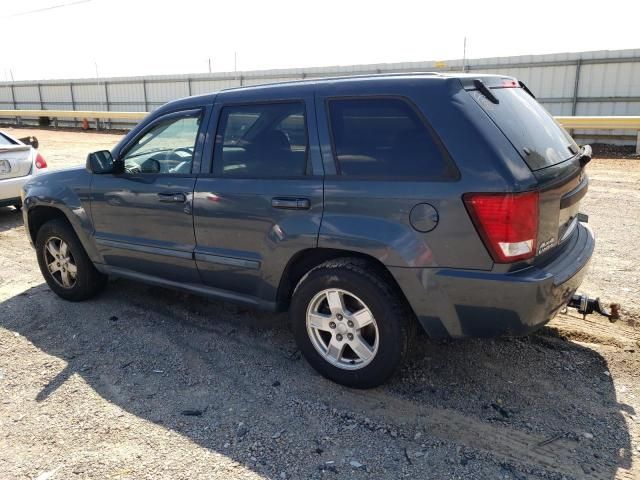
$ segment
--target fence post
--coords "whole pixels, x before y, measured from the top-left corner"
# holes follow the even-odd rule
[[[37,84],[38,98],[40,106],[40,110],[44,110],[42,97],[41,86],[39,83]]]
[[[71,102],[72,106],[72,110],[75,111],[76,109],[75,97],[74,96],[73,84],[71,81],[69,84]],[[73,122],[74,128],[77,128],[77,119],[75,118],[74,117]]]
[[[579,86],[581,69],[582,64],[582,60],[583,59],[579,58],[576,64],[574,85],[572,101],[572,108],[571,115],[574,116],[576,115],[578,95]]]
[[[636,154],[639,155],[640,155],[640,131],[637,132],[636,149]]]
[[[106,105],[106,110],[108,111],[110,110],[109,103],[109,97],[108,92],[107,81],[105,81],[104,84],[104,90]],[[107,124],[107,128],[111,130],[111,123],[110,119],[107,119],[107,122],[103,122]]]
[[[576,115],[578,96],[580,77],[582,61],[581,57],[576,62],[574,85],[572,99],[572,104],[571,115],[574,116]],[[569,132],[572,137],[575,131],[573,128]]]
[[[11,97],[13,108],[15,111],[17,108],[17,104],[15,98],[15,96],[14,87],[12,83],[10,86]],[[20,126],[20,117],[16,117],[16,126]]]
[[[145,113],[149,111],[148,106],[147,93],[146,84],[146,80],[143,79],[142,81],[143,91],[144,109]]]

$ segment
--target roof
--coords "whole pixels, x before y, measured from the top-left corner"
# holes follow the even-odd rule
[[[288,91],[293,90],[303,90],[322,85],[336,85],[348,83],[397,82],[409,81],[418,79],[423,80],[444,81],[454,79],[484,78],[489,77],[503,78],[506,76],[488,74],[455,72],[451,73],[427,72],[408,72],[406,73],[390,73],[355,75],[330,77],[288,81],[230,88],[214,92],[174,100],[159,108],[156,112],[160,113],[178,106],[185,107],[194,106],[203,100],[212,101],[219,95],[225,96],[230,95],[250,98],[262,91],[267,91],[284,89]]]

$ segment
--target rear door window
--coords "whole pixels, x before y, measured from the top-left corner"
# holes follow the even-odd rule
[[[486,98],[480,91],[476,90],[470,92],[475,100],[483,109],[519,152],[531,170],[537,170],[560,163],[573,157],[579,150],[574,140],[536,100],[522,88],[492,88],[491,92],[497,99],[499,103],[495,103]]]
[[[225,177],[249,177],[253,178],[296,177],[304,175],[306,171],[308,142],[304,102],[279,102],[272,103],[229,106],[223,107],[220,117],[214,152],[214,174]]]
[[[334,152],[340,175],[347,176],[397,178],[430,178],[439,179],[452,176],[451,168],[445,157],[445,151],[417,112],[406,100],[398,98],[350,98],[329,100],[329,113]]]

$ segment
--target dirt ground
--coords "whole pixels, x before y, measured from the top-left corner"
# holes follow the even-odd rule
[[[9,207],[0,211],[0,479],[137,478],[285,479],[290,478],[631,479],[640,477],[640,361],[640,331],[635,327],[640,318],[640,160],[600,158],[590,163],[591,188],[582,206],[598,239],[592,266],[582,291],[623,305],[623,320],[613,324],[595,314],[584,321],[576,314],[561,314],[547,327],[530,337],[434,342],[422,336],[409,362],[388,385],[368,391],[351,390],[322,379],[299,357],[284,317],[117,279],[95,301],[65,303],[46,288],[24,231],[21,216]],[[87,151],[114,146],[118,135],[57,131],[7,129],[16,136],[34,134],[40,139],[41,151],[53,169],[83,163]]]

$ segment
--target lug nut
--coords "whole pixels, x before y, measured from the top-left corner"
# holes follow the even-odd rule
[[[354,328],[354,324],[353,321],[349,320],[348,322],[348,326],[352,328],[353,326]]]
[[[338,341],[342,341],[343,340],[343,336],[341,334],[337,334],[336,338],[337,338]]]
[[[349,333],[348,335],[347,333],[347,336],[349,340],[353,340],[354,337],[353,334]]]
[[[341,314],[337,314],[336,317],[339,320],[343,320],[343,315]]]
[[[336,326],[335,322],[330,322],[329,326],[330,326],[331,329],[335,329],[336,327]]]

